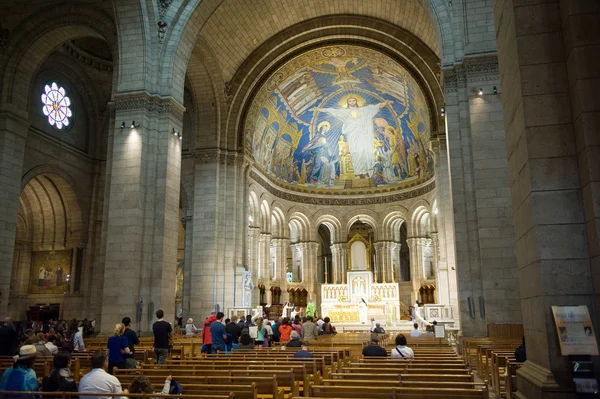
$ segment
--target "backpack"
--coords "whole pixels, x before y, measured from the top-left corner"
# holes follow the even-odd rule
[[[74,341],[74,335],[72,332],[68,337],[65,333],[65,338],[62,344],[61,350],[62,349],[69,352],[73,352],[75,348]]]

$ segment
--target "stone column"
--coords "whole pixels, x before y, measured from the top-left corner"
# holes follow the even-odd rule
[[[304,255],[302,246],[300,243],[290,244],[292,255],[292,270],[293,282],[299,282],[304,281],[303,265],[304,259]]]
[[[315,242],[306,242],[306,249],[308,262],[308,280],[306,283],[309,299],[318,300],[317,295],[317,283],[316,279],[317,273],[317,267],[318,257],[319,243]]]
[[[274,251],[275,259],[275,273],[271,277],[271,281],[277,281],[282,284],[286,279],[286,257],[287,247],[289,244],[289,240],[281,238],[271,239],[271,245]]]
[[[407,244],[409,248],[410,260],[410,265],[412,288],[411,299],[411,303],[413,303],[419,299],[419,291],[421,284],[421,277],[420,268],[418,260],[418,238],[407,238]]]
[[[0,107],[0,191],[1,195],[0,208],[0,265],[0,295],[0,319],[9,316],[18,318],[16,314],[9,314],[8,308],[13,259],[16,234],[16,223],[19,206],[19,199],[21,192],[21,178],[23,174],[23,166],[25,146],[29,124],[27,112],[19,110],[7,104]]]
[[[546,1],[542,3],[496,0],[495,5],[500,73],[505,90],[502,95],[516,239],[516,251],[527,352],[527,361],[518,373],[518,398],[574,398],[569,357],[561,356],[551,309],[553,305],[586,305],[596,323],[598,319],[599,237],[598,233],[600,157],[598,127],[600,123],[600,97],[598,86],[599,73],[597,51],[600,8],[596,1]]]
[[[174,294],[175,290],[178,232],[181,149],[181,140],[170,133],[173,129],[181,131],[183,115],[183,107],[171,99],[163,99],[146,95],[117,97],[110,181],[106,188],[108,192],[108,207],[105,260],[100,331],[105,334],[113,330],[115,321],[126,315],[135,316],[138,301],[143,298],[144,308],[140,329],[145,332],[150,331],[156,309],[164,309],[166,320],[173,320],[175,308]],[[132,120],[140,125],[133,128],[128,127]],[[125,122],[126,128],[121,128],[121,122]]]
[[[345,279],[347,268],[347,245],[344,243],[331,244],[332,260],[332,269],[333,273],[332,284],[345,283]]]
[[[271,258],[270,253],[271,237],[272,237],[270,233],[260,233],[258,240],[258,264],[257,271],[258,269],[257,277],[258,281],[264,283],[270,280],[270,271],[269,273]]]
[[[395,283],[401,281],[400,272],[400,258],[399,253],[401,248],[401,244],[396,242],[391,242],[390,245],[391,266],[390,264],[391,271],[390,282]]]
[[[236,284],[236,277],[240,274],[239,266],[244,262],[243,245],[244,237],[252,231],[246,232],[247,218],[245,208],[247,201],[244,185],[246,165],[243,156],[223,150],[213,149],[196,151],[195,190],[193,221],[194,230],[192,286],[197,287],[211,287],[207,289],[194,290],[191,306],[196,317],[204,317],[218,306],[224,311],[234,306],[236,298],[243,294],[241,289]],[[249,266],[254,277],[257,271]]]
[[[186,319],[191,316],[190,311],[190,293],[194,287],[192,287],[191,282],[192,256],[193,230],[193,220],[192,215],[185,215],[182,219],[186,232],[185,237],[184,258],[184,262],[183,266],[184,270],[183,295],[183,318]]]

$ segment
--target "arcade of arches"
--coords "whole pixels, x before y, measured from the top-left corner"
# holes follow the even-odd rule
[[[440,0],[300,1],[99,0],[52,2],[6,0],[0,6],[0,315],[21,319],[45,311],[62,318],[95,318],[103,334],[127,314],[147,333],[155,310],[162,307],[170,320],[177,316],[201,319],[215,309],[246,312],[261,304],[275,317],[292,301],[301,313],[309,301],[341,323],[359,323],[357,308],[360,298],[367,300],[370,314],[390,326],[402,326],[415,300],[466,336],[485,336],[488,323],[524,323],[528,360],[519,373],[523,398],[562,394],[570,389],[568,359],[561,356],[551,311],[553,305],[587,305],[595,326],[600,312],[600,71],[598,60],[600,6],[597,1]]]

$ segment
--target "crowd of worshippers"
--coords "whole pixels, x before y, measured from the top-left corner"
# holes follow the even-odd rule
[[[212,314],[205,319],[200,330],[195,324],[192,318],[188,319],[185,328],[185,335],[192,336],[201,333],[203,342],[201,353],[214,353],[218,351],[225,352],[238,349],[253,349],[257,347],[270,347],[274,343],[281,343],[288,347],[303,347],[303,343],[309,344],[305,341],[317,340],[320,335],[327,335],[338,334],[329,317],[319,318],[315,321],[311,315],[303,318],[297,315],[293,319],[280,317],[275,321],[269,321],[258,315],[249,315],[244,318],[233,317],[224,320],[224,314],[219,312]],[[310,353],[299,354],[308,357]]]
[[[17,354],[21,345],[33,345],[36,349],[37,353],[44,356],[54,355],[61,349],[71,352],[76,351],[85,352],[84,336],[88,336],[93,330],[95,326],[95,322],[90,322],[86,320],[55,321],[22,323],[23,322],[14,322],[11,318],[6,318],[2,327],[0,327],[0,356],[13,356]]]

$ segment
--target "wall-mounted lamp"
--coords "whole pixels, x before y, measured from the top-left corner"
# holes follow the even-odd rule
[[[125,122],[122,122],[121,126],[119,127],[122,129],[126,128],[125,127]]]
[[[172,134],[177,137],[181,140],[182,140],[182,136],[181,132],[177,131],[174,129],[172,129]]]
[[[440,114],[443,118],[445,115],[445,107],[441,107],[440,110]]]
[[[479,88],[478,95],[481,96],[483,95],[483,89],[481,88]]]
[[[495,86],[493,86],[493,94],[496,94],[494,95],[498,94],[497,87]]]
[[[132,128],[132,129],[140,126],[140,124],[135,122],[136,121],[132,121],[131,126],[130,124],[130,128]]]

